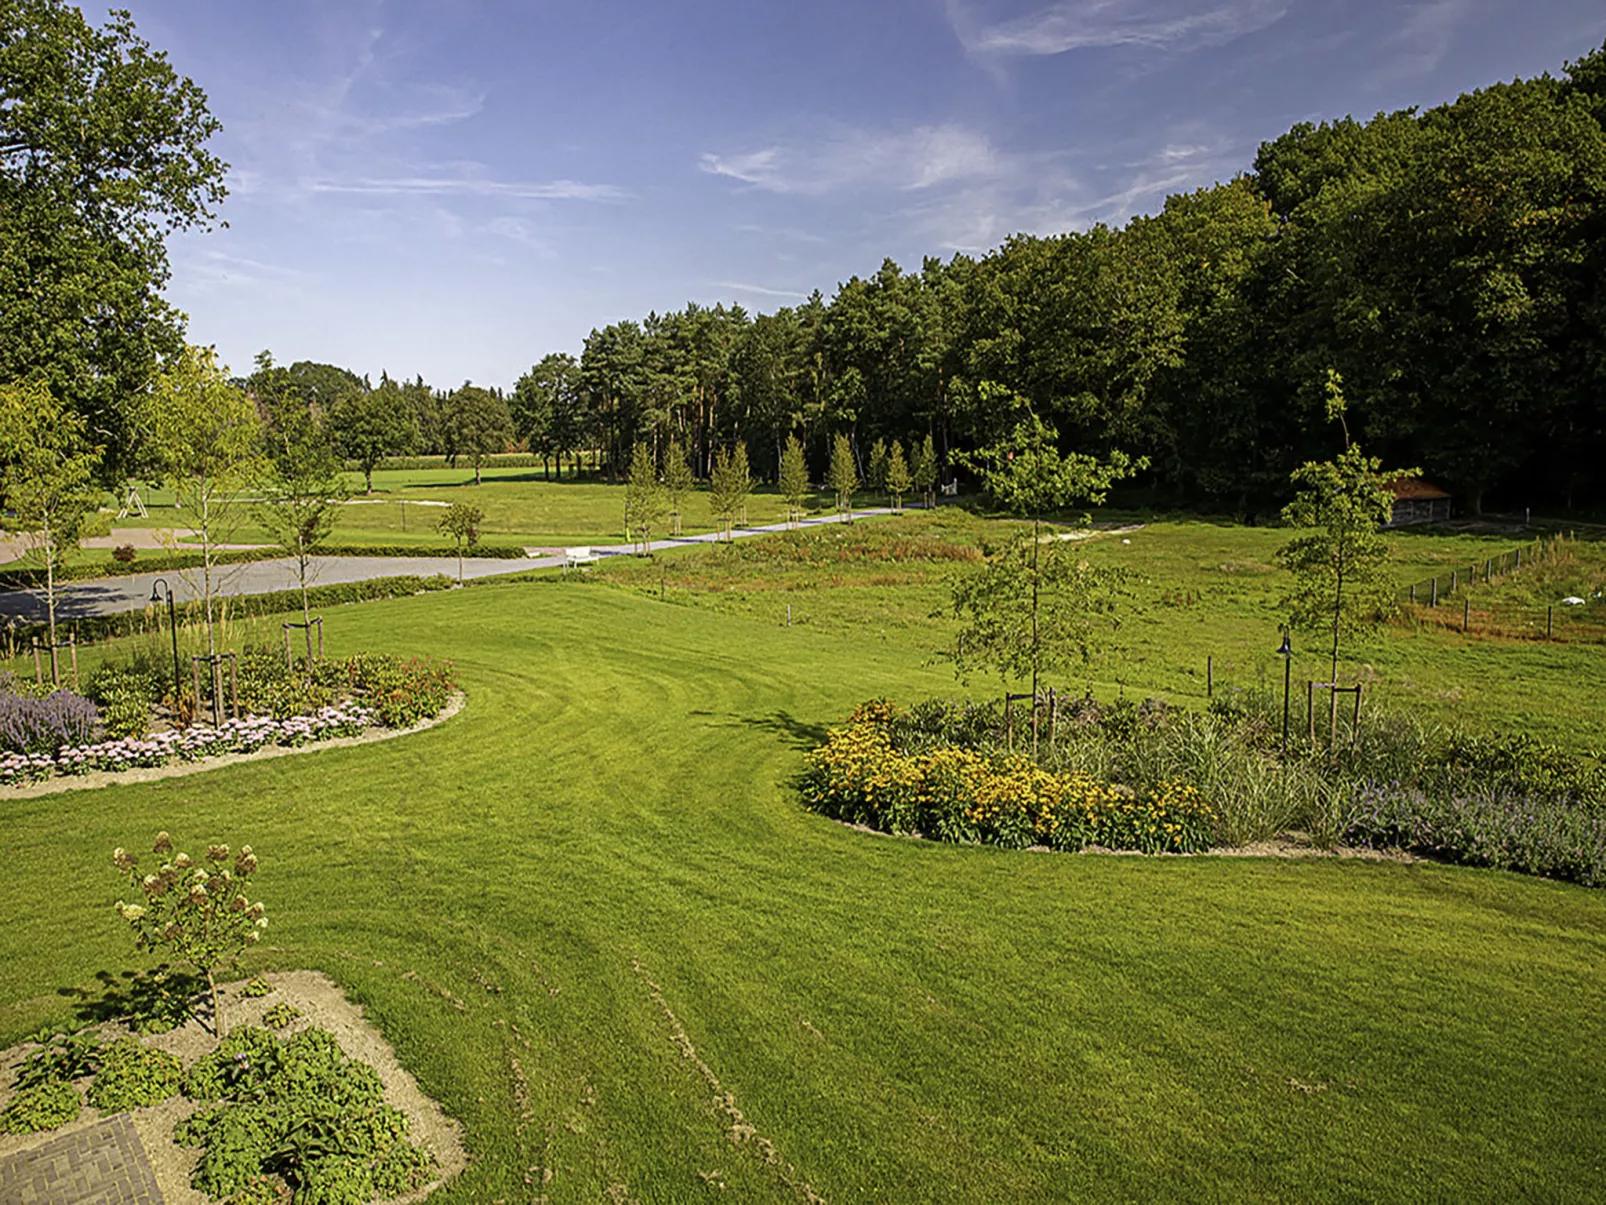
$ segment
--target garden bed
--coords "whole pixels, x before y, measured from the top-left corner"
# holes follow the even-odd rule
[[[428,1157],[429,1180],[391,1201],[419,1202],[467,1166],[460,1129],[401,1066],[388,1043],[332,981],[316,971],[267,974],[260,979],[271,991],[253,998],[243,982],[224,986],[231,1035],[272,1022],[274,1008],[292,1018],[276,1031],[280,1039],[318,1029],[332,1035],[345,1057],[373,1069],[383,1086],[382,1103],[406,1117],[405,1137]],[[183,1122],[209,1106],[178,1093],[152,1106],[132,1108],[132,1120],[167,1205],[205,1205],[211,1198],[191,1185],[202,1154],[199,1145],[181,1145],[174,1136]],[[219,1046],[212,1031],[194,1018],[165,1033],[138,1035],[124,1022],[107,1022],[90,1031],[97,1040],[137,1039],[142,1048],[175,1056],[186,1074]],[[91,1129],[117,1110],[102,1111],[84,1102],[76,1118],[54,1129],[22,1134],[0,1133],[0,1160],[22,1154],[56,1138]],[[0,1053],[0,1114],[12,1103],[16,1076],[38,1044],[28,1042]],[[81,1100],[93,1081],[86,1075],[71,1082]]]
[[[293,670],[281,654],[261,647],[244,649],[225,676],[225,694],[242,714],[214,725],[196,722],[195,696],[163,693],[163,677],[147,663],[105,664],[89,678],[86,696],[64,689],[41,688],[6,678],[0,691],[0,787],[44,786],[52,790],[74,781],[94,785],[183,772],[190,766],[209,768],[231,758],[289,752],[370,737],[373,729],[408,731],[442,716],[457,695],[452,664],[364,653]]]
[[[153,765],[135,766],[120,770],[94,769],[30,780],[12,780],[8,787],[0,779],[0,798],[28,798],[68,791],[94,789],[114,785],[147,782],[201,773],[230,765],[314,752],[325,749],[346,748],[388,740],[422,731],[449,720],[461,710],[467,699],[459,690],[453,693],[440,713],[405,727],[393,728],[371,723],[355,734],[329,736],[296,744],[264,744],[249,750],[237,750],[205,756],[192,760],[172,760]]]
[[[1428,859],[1519,871],[1598,887],[1606,885],[1606,770],[1596,758],[1574,756],[1520,734],[1488,737],[1417,729],[1401,716],[1370,716],[1365,740],[1280,749],[1273,718],[1249,698],[1220,698],[1207,712],[1191,713],[1154,700],[1106,705],[1069,696],[1035,758],[1012,749],[1007,726],[997,706],[935,699],[906,711],[883,700],[868,700],[807,755],[798,786],[805,807],[860,829],[947,842],[1075,853],[1330,855],[1389,860]]]

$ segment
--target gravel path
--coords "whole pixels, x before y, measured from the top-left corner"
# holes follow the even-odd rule
[[[192,601],[200,596],[199,572],[140,574],[73,582],[58,594],[57,621],[138,610],[150,602],[154,582],[160,576],[172,585],[176,602]],[[319,558],[313,568],[312,584],[328,585],[402,576],[457,575],[457,559],[448,557],[341,557]],[[215,596],[255,595],[298,588],[295,563],[286,558],[219,567],[215,574]],[[463,577],[472,579],[562,566],[564,554],[547,549],[529,549],[526,559],[464,558]],[[39,591],[0,592],[0,616],[37,620],[44,619],[45,605]],[[652,541],[652,551],[714,542],[721,537],[712,532],[699,535]],[[592,553],[602,557],[631,554],[635,549],[631,544],[591,545]],[[739,538],[787,530],[785,523],[740,528],[733,533]],[[845,521],[846,515],[835,514],[803,520],[804,528]],[[855,517],[893,513],[885,507],[854,511]]]

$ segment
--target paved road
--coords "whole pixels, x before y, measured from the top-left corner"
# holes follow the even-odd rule
[[[70,583],[58,596],[57,620],[117,613],[140,609],[150,601],[154,582],[159,575],[171,584],[178,603],[200,597],[198,570],[182,574],[139,574]],[[414,575],[456,574],[457,559],[446,557],[320,557],[314,566],[313,584],[326,585]],[[294,561],[287,558],[220,567],[215,576],[215,595],[230,596],[261,594],[298,588]],[[463,577],[478,578],[562,566],[565,557],[558,555],[533,555],[525,559],[464,558]],[[45,605],[37,591],[0,592],[0,617],[15,616],[31,620],[44,619]],[[720,536],[708,534],[652,541],[653,551],[714,542]],[[632,544],[592,545],[592,552],[602,557],[632,554]],[[737,539],[786,529],[785,523],[736,529]],[[843,521],[846,516],[837,514],[804,520],[803,527],[813,527]],[[884,507],[855,511],[855,517],[892,513]]]

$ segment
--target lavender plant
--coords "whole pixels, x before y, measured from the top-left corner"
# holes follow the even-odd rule
[[[13,693],[0,694],[0,749],[23,753],[49,755],[63,746],[90,743],[97,739],[101,728],[99,712],[91,701],[64,688],[39,699],[29,698]]]

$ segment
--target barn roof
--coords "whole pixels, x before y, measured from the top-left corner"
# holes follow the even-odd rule
[[[1428,482],[1414,478],[1398,478],[1386,484],[1386,488],[1392,492],[1396,500],[1433,499],[1444,499],[1451,498],[1451,494]]]

